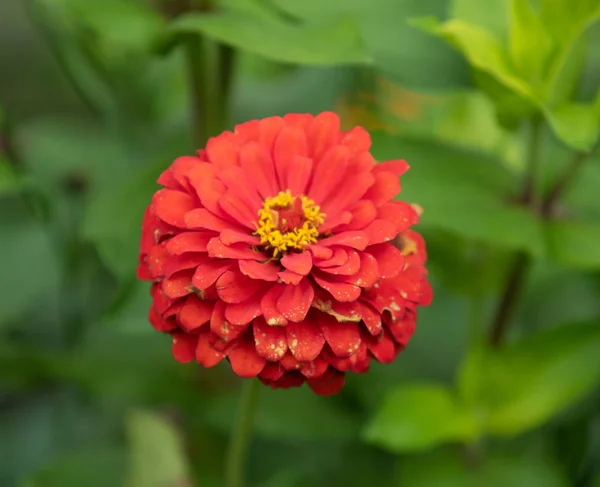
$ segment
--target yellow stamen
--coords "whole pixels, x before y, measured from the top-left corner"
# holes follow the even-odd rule
[[[289,250],[303,250],[309,245],[316,242],[319,235],[318,226],[324,222],[325,214],[321,213],[320,208],[314,201],[303,195],[297,197],[292,195],[290,190],[286,190],[273,197],[267,198],[264,202],[263,208],[258,211],[258,222],[256,226],[257,230],[254,234],[260,237],[262,244],[272,249],[274,258]],[[285,210],[295,203],[298,197],[301,202],[301,207],[303,220],[301,226],[287,230],[285,228],[288,222],[286,218],[280,218],[280,211]]]

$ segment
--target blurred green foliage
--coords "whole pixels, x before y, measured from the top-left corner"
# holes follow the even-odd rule
[[[307,390],[262,391],[248,465],[249,485],[272,487],[392,485],[402,487],[504,486],[529,487],[600,487],[600,198],[600,158],[595,150],[600,132],[600,10],[597,0],[350,0],[343,2],[280,0],[221,0],[213,3],[173,0],[25,0],[0,3],[0,294],[0,485],[10,487],[98,486],[153,487],[220,486],[227,437],[237,403],[238,382],[225,367],[207,371],[173,362],[167,338],[155,333],[145,320],[150,301],[147,286],[134,280],[141,215],[156,187],[155,178],[176,156],[194,151],[188,69],[181,45],[201,37],[205,51],[204,76],[208,79],[222,67],[224,51],[234,63],[219,74],[220,83],[231,82],[231,92],[218,99],[229,123],[276,114],[336,109],[347,127],[360,123],[373,132],[373,153],[379,160],[402,157],[412,164],[400,197],[425,208],[420,228],[427,240],[435,302],[421,312],[417,332],[408,348],[393,365],[375,364],[368,375],[348,377],[346,388],[335,398],[319,398]],[[490,328],[515,258],[527,263],[527,276],[502,347],[489,346]],[[534,176],[534,186],[523,205],[522,188]]]

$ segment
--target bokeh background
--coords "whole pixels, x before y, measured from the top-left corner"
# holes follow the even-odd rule
[[[266,487],[344,486],[453,487],[600,487],[600,158],[595,150],[600,129],[600,8],[596,0],[224,0],[212,3],[171,0],[2,0],[0,10],[0,483],[4,487],[216,487],[222,485],[223,460],[240,384],[225,365],[209,370],[173,361],[168,337],[156,333],[147,322],[148,285],[135,280],[141,217],[159,174],[178,155],[192,153],[200,142],[184,44],[201,36],[209,59],[195,60],[212,102],[212,133],[249,119],[295,112],[337,111],[346,127],[360,124],[373,132],[373,153],[378,159],[405,158],[412,169],[403,179],[402,198],[425,208],[420,229],[427,238],[434,303],[421,312],[416,335],[393,365],[374,365],[368,375],[350,376],[342,393],[330,398],[317,397],[307,388],[283,391],[262,390],[247,469],[248,485]],[[501,347],[486,346],[507,289],[516,291]],[[560,196],[542,211],[538,203],[558,185]],[[523,185],[534,181],[531,197],[522,198]],[[509,280],[516,267],[524,282]]]

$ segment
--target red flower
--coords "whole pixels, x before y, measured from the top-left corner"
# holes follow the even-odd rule
[[[418,305],[428,305],[432,296],[425,270],[426,251],[421,236],[408,228],[419,220],[416,208],[405,202],[393,199],[401,191],[399,178],[409,167],[403,159],[377,163],[370,153],[371,138],[361,126],[342,133],[337,115],[327,112],[317,116],[296,114],[247,122],[208,141],[206,148],[195,155],[180,157],[157,179],[164,188],[156,193],[144,216],[138,277],[153,282],[149,319],[156,330],[171,334],[174,359],[184,363],[194,360],[208,368],[227,358],[234,372],[241,377],[256,377],[274,388],[298,386],[305,382],[318,394],[327,395],[340,391],[347,371],[366,373],[372,358],[383,363],[391,362],[406,345],[414,331]]]

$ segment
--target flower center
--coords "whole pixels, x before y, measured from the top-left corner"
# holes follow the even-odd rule
[[[264,202],[263,208],[258,211],[259,220],[256,225],[257,229],[254,234],[260,237],[261,243],[272,249],[274,258],[289,250],[304,250],[306,246],[317,241],[319,235],[318,226],[324,222],[325,215],[320,212],[320,208],[314,201],[303,195],[299,196],[292,196],[291,191],[286,190],[273,197],[267,198]]]

